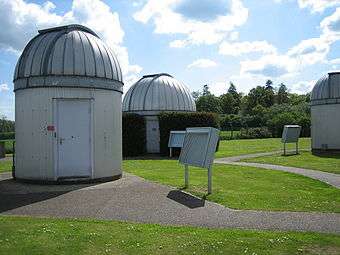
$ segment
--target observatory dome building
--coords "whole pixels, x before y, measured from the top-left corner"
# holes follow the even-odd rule
[[[117,59],[113,52],[106,46],[94,32],[88,28],[80,25],[69,25],[42,30],[27,44],[20,57],[15,69],[14,78],[16,134],[15,155],[15,169],[14,174],[17,179],[49,182],[107,180],[120,177],[122,173],[121,101],[123,84],[121,70]]]
[[[184,84],[168,74],[164,73],[159,74],[147,75],[144,76],[129,89],[126,94],[123,101],[123,112],[134,113],[145,116],[146,122],[146,147],[148,153],[160,153],[160,139],[158,115],[162,112],[196,112],[196,106],[193,98],[188,88]]]
[[[311,98],[311,125],[312,147],[312,152],[335,151],[340,152],[340,137],[339,133],[340,127],[340,72],[330,72],[318,80],[312,91]]]

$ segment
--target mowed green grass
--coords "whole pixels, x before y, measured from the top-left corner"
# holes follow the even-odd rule
[[[281,142],[281,138],[269,138],[265,139],[248,139],[232,140],[228,140],[220,141],[219,151],[215,155],[216,158],[227,157],[248,154],[266,152],[277,151],[282,150],[283,146]],[[299,149],[311,149],[311,138],[299,138]],[[288,144],[287,149],[295,149],[295,144]]]
[[[207,196],[207,170],[199,168],[189,167],[189,174],[190,185],[187,191],[195,195],[223,205],[230,208],[277,211],[306,211],[329,212],[340,212],[340,190],[313,179],[290,173],[247,167],[217,164],[213,165],[213,193]],[[184,180],[184,167],[175,160],[124,160],[123,165],[124,171],[140,176],[148,180],[172,186],[178,188],[183,188]]]
[[[5,147],[6,153],[12,153],[13,149],[13,144],[14,140],[10,139],[8,140],[0,140],[0,142],[5,142]]]
[[[5,172],[11,171],[12,169],[12,160],[0,160],[0,173]]]
[[[282,154],[275,155],[249,159],[242,161],[250,162],[263,163],[279,165],[297,167],[310,169],[323,171],[338,174],[340,174],[340,155],[328,155],[318,156],[314,155],[310,152],[300,152],[300,154],[296,155],[283,156]]]
[[[164,226],[150,224],[141,224],[110,221],[83,220],[17,217],[9,217],[1,216],[0,221],[0,254],[12,255],[31,254],[37,255],[42,254],[56,255],[65,254],[80,255],[107,254],[230,254],[236,255],[241,254],[320,254],[340,254],[340,235],[327,234],[286,232],[239,230]]]

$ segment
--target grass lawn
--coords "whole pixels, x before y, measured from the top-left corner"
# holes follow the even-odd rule
[[[3,172],[7,172],[12,170],[12,160],[1,160],[0,163],[0,173]]]
[[[340,235],[310,233],[259,231],[223,229],[210,229],[187,227],[162,226],[151,224],[140,224],[109,221],[81,220],[19,217],[1,217],[0,218],[0,254],[52,254],[127,254],[275,254],[340,254]]]
[[[213,193],[205,198],[231,208],[240,209],[268,210],[275,211],[308,211],[331,212],[340,212],[340,190],[318,181],[302,176],[289,173],[267,170],[256,168],[226,165],[218,164],[214,164],[213,171]],[[124,171],[137,175],[149,180],[180,188],[183,188],[184,180],[184,167],[175,160],[124,160],[123,165]],[[207,170],[190,167],[189,187],[188,192],[200,197],[205,197],[207,188]]]
[[[234,140],[220,141],[220,145],[219,150],[216,154],[215,157],[219,158],[223,157],[227,157],[247,154],[264,152],[277,151],[282,150],[281,138],[269,138],[265,139],[248,139]],[[299,138],[299,145],[300,149],[311,149],[311,142],[310,138]],[[295,144],[289,144],[288,149],[295,149]]]
[[[242,161],[250,162],[265,163],[278,165],[298,167],[317,170],[333,173],[340,174],[340,155],[318,156],[314,155],[310,152],[300,152],[300,155],[295,155],[283,156],[280,154],[244,160]]]
[[[0,140],[0,142],[5,142],[5,150],[7,154],[12,153],[13,151],[13,141],[15,140],[11,139],[8,139],[10,140]]]

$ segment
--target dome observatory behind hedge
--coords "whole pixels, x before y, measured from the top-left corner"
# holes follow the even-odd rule
[[[123,101],[123,112],[130,113],[135,113],[145,117],[146,123],[146,149],[148,153],[160,153],[160,135],[158,114],[166,112],[196,112],[196,106],[193,98],[188,88],[184,84],[168,74],[164,73],[159,74],[145,75],[128,90]]]

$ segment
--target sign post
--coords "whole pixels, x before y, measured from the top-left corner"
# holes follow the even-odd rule
[[[283,131],[282,136],[282,140],[284,152],[284,155],[288,155],[286,153],[286,143],[295,143],[296,145],[295,153],[298,154],[298,142],[301,130],[301,126],[297,125],[285,125]]]
[[[179,162],[184,165],[185,174],[185,187],[189,187],[189,165],[208,169],[207,170],[208,184],[208,194],[212,194],[212,166],[217,145],[219,137],[219,130],[211,127],[201,127],[199,128],[187,128],[184,139],[183,145],[179,159]]]

